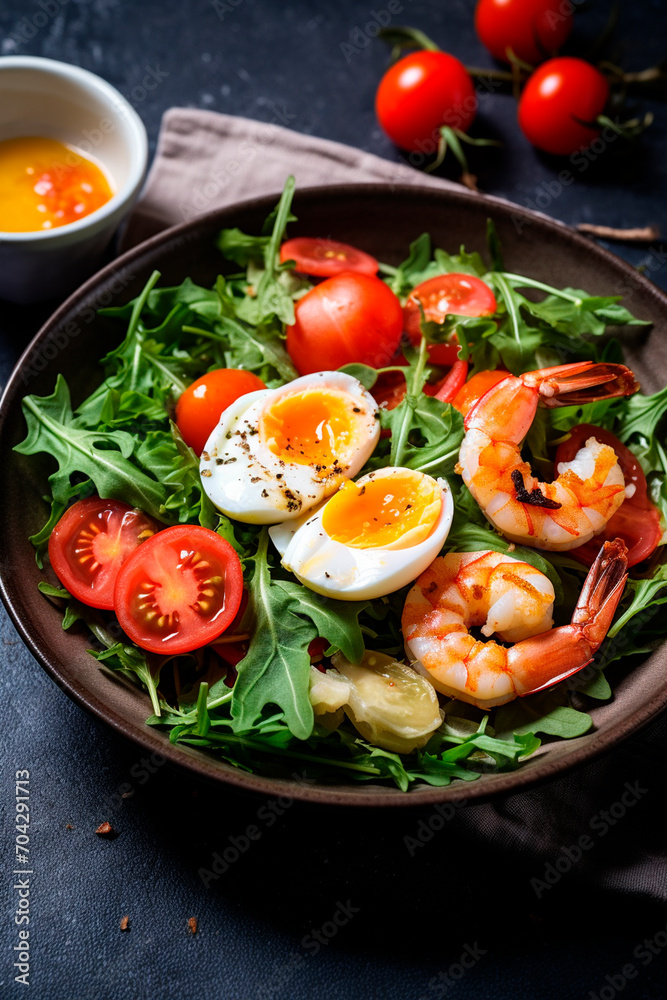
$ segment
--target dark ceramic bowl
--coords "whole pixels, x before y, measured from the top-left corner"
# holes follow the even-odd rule
[[[144,724],[151,705],[142,690],[99,667],[87,652],[87,636],[62,632],[60,612],[38,592],[39,571],[27,536],[44,524],[47,460],[16,455],[11,449],[26,434],[19,401],[25,393],[51,394],[58,371],[66,375],[76,405],[101,379],[98,359],[119,342],[123,325],[95,314],[99,306],[123,303],[137,294],[154,268],[161,270],[163,284],[179,284],[186,275],[203,285],[212,285],[221,266],[213,239],[223,225],[257,233],[276,199],[269,197],[213,213],[155,236],[109,265],[66,301],[40,331],[24,353],[6,389],[0,409],[0,458],[5,484],[5,516],[0,541],[0,570],[3,598],[22,637],[47,671],[73,699],[135,742],[207,778],[261,792],[335,804],[392,806],[443,801],[461,795],[458,783],[440,789],[421,785],[406,793],[377,784],[314,786],[248,774],[193,748],[171,745],[164,734]],[[654,323],[650,333],[627,335],[627,355],[646,392],[654,392],[667,380],[667,343],[661,337],[667,326],[667,297],[623,262],[557,222],[503,202],[467,193],[378,184],[304,190],[297,194],[294,208],[299,220],[289,233],[329,236],[360,246],[391,264],[405,259],[408,243],[425,230],[432,234],[435,244],[456,251],[460,244],[484,252],[486,218],[493,217],[501,237],[507,269],[559,286],[571,285],[599,295],[620,294],[635,314]],[[619,668],[612,672],[614,699],[592,709],[594,730],[578,739],[549,743],[515,772],[484,776],[464,788],[467,800],[525,788],[594,757],[646,723],[667,704],[667,646],[631,670]]]

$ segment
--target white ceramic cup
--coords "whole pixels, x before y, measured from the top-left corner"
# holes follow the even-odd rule
[[[109,201],[91,214],[61,227],[24,233],[3,232],[0,218],[0,298],[19,303],[27,303],[53,297],[63,298],[94,271],[113,234],[136,200],[144,178],[147,161],[147,137],[141,118],[118,91],[100,77],[73,65],[38,57],[11,56],[0,58],[0,140],[23,136],[38,136],[56,139],[99,161],[112,181],[114,193]]]

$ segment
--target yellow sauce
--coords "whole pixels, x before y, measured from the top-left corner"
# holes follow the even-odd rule
[[[19,137],[0,141],[0,232],[27,232],[47,230],[65,225],[90,214],[106,203],[114,193],[105,174],[97,164],[72,148],[54,139],[37,137]]]

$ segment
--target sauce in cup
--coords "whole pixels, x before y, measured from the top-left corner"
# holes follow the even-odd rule
[[[54,139],[33,136],[11,138],[0,142],[0,232],[27,232],[47,230],[65,225],[90,214],[109,201],[114,193],[109,178],[95,162],[74,149]]]

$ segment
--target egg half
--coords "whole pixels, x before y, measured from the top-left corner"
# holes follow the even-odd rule
[[[357,474],[373,452],[380,435],[379,416],[376,402],[358,380],[344,373],[332,371],[307,375],[275,390],[263,390],[243,396],[225,410],[201,453],[200,470],[204,490],[214,505],[228,516],[244,522],[274,524],[300,517],[335,492],[343,481]]]
[[[360,600],[376,598],[389,594],[412,582],[427,568],[440,552],[450,529],[454,510],[452,497],[447,482],[406,468],[388,468],[367,474],[356,482],[346,482],[338,492],[292,534],[289,525],[279,525],[268,530],[276,547],[283,552],[282,565],[293,573],[304,585],[323,595],[343,600]]]

